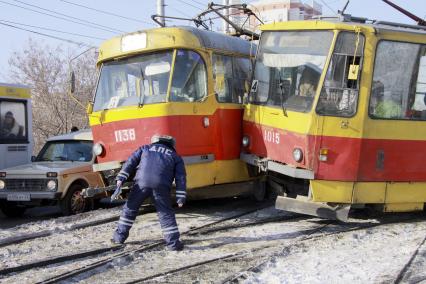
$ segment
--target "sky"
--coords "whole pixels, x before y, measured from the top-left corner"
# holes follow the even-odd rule
[[[60,45],[65,48],[71,48],[78,54],[88,48],[87,46],[98,46],[104,40],[123,33],[154,27],[156,26],[149,16],[156,13],[156,0],[122,0],[118,1],[110,0],[41,0],[37,1],[25,0],[0,0],[0,34],[2,38],[0,46],[0,81],[8,82],[8,74],[9,70],[8,59],[12,56],[14,51],[20,51],[27,44],[30,37],[52,47]],[[412,20],[389,6],[380,0],[351,0],[345,13],[367,18],[413,24],[415,24]],[[193,16],[207,8],[207,4],[213,0],[164,0],[166,5],[166,15],[181,17]],[[391,0],[421,18],[426,18],[426,0]],[[323,7],[323,15],[334,15],[338,9],[342,9],[347,0],[317,0]],[[48,37],[12,27],[17,27],[56,37],[57,38]],[[171,22],[168,24],[185,24],[185,22]],[[221,3],[221,0],[216,0],[216,3]],[[245,3],[255,2],[247,0]],[[55,15],[53,17],[46,14]]]

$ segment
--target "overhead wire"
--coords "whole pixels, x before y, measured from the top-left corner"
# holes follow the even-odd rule
[[[17,0],[13,0],[13,1],[29,6],[52,13],[67,17],[73,19],[86,23],[101,27],[106,28],[111,30],[120,32],[124,33],[127,31],[118,30],[120,29],[113,28],[88,21],[84,19],[79,18],[65,14],[48,9],[44,8],[43,7],[27,3],[28,2]]]
[[[0,3],[3,3],[12,6],[27,10],[37,13],[60,19],[66,21],[78,24],[80,25],[89,26],[93,28],[106,31],[112,33],[117,34],[117,32],[112,30],[113,29],[107,29],[99,27],[92,25],[86,24],[82,22],[78,22],[73,20],[62,17],[39,11],[26,7],[25,7],[11,3],[1,0],[0,1]]]
[[[178,1],[194,8],[195,8],[199,10],[203,10],[205,8],[201,8],[194,5],[183,0],[176,0]]]
[[[55,39],[69,43],[77,45],[81,47],[82,46],[92,47],[93,46],[86,43],[80,42],[79,42],[64,38],[42,33],[28,29],[15,26],[15,25],[8,24],[3,22],[0,22],[0,25],[2,25],[17,29],[40,35],[43,36]]]
[[[106,11],[90,7],[84,5],[69,1],[65,0],[59,0],[59,1],[72,5],[84,8],[90,10],[109,15],[125,19],[136,22],[145,24],[154,25],[153,23],[146,21],[140,20],[126,16],[121,15]]]
[[[326,7],[336,15],[338,15],[338,13],[332,8],[323,0],[320,0]]]
[[[43,30],[52,31],[60,33],[72,35],[82,37],[90,38],[100,40],[107,40],[104,38],[102,38],[91,36],[75,33],[68,32],[44,27],[37,26],[20,23],[12,21],[4,20],[0,19],[0,22],[3,22],[11,24],[29,27],[35,28]]]

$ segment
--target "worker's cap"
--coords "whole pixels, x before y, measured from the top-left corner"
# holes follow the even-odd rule
[[[153,135],[151,139],[151,143],[163,143],[173,146],[171,147],[175,147],[176,143],[176,141],[174,137],[167,135]]]

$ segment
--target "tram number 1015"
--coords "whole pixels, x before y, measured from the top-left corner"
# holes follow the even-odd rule
[[[280,133],[276,132],[273,130],[266,130],[266,128],[263,132],[263,136],[264,141],[276,144],[279,144],[280,142]]]
[[[123,130],[118,130],[114,131],[115,137],[116,142],[124,142],[137,140],[136,139],[135,129],[121,129]]]

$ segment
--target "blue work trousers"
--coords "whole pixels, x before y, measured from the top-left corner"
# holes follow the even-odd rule
[[[115,241],[123,243],[129,237],[129,232],[134,222],[140,207],[146,198],[150,197],[156,208],[163,234],[163,236],[167,246],[172,250],[180,248],[182,245],[179,240],[180,236],[175,217],[175,214],[171,205],[170,189],[164,189],[157,188],[155,189],[146,187],[142,188],[135,184],[128,197],[119,220],[118,225],[113,237]]]

